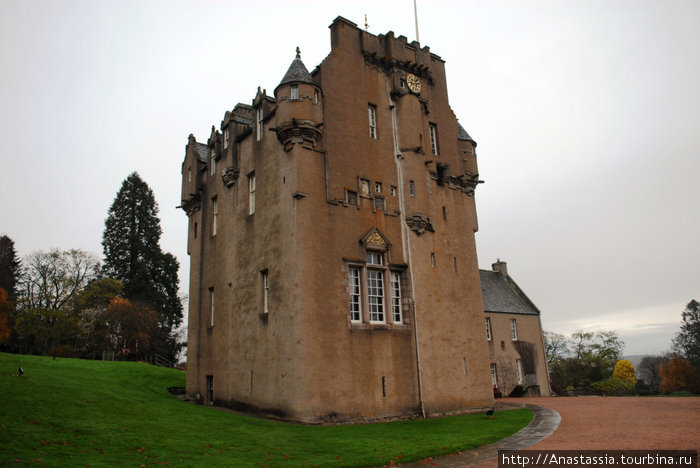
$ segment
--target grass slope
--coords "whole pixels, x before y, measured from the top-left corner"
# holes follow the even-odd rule
[[[182,466],[368,466],[407,462],[481,446],[515,433],[531,421],[532,413],[524,409],[498,413],[497,419],[486,419],[484,415],[475,415],[363,425],[329,426],[308,426],[284,423],[249,417],[183,402],[169,394],[166,389],[171,386],[184,386],[185,372],[155,367],[143,363],[109,362],[5,354],[0,352],[0,465],[17,464],[40,466],[146,466],[156,464]],[[22,378],[16,375],[20,363],[26,372]]]

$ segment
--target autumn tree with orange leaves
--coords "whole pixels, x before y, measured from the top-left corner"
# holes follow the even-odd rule
[[[125,298],[115,297],[110,302],[104,313],[103,317],[106,323],[110,341],[118,359],[130,360],[137,359],[146,359],[150,351],[151,339],[158,323],[158,314],[144,303],[132,302]]]
[[[663,380],[659,390],[664,394],[679,391],[689,391],[695,393],[700,392],[700,376],[696,368],[686,359],[679,357],[675,357],[664,363],[660,364],[659,368],[659,372]]]

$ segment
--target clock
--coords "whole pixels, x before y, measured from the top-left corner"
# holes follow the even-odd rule
[[[421,86],[420,79],[416,76],[412,74],[408,74],[406,77],[406,82],[409,89],[411,91],[414,93],[419,93],[421,89]]]

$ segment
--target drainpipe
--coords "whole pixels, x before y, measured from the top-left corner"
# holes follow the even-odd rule
[[[405,211],[403,183],[401,160],[403,157],[399,149],[397,129],[396,106],[395,102],[390,98],[392,115],[392,125],[394,145],[395,161],[397,173],[401,223],[402,227],[401,231],[403,252],[408,264],[408,272],[411,291],[412,303],[414,340],[416,359],[418,395],[420,411],[423,418],[426,418],[423,398],[422,377],[418,336],[417,308],[413,276],[412,260],[410,243],[411,239],[409,228],[406,222]],[[390,96],[389,84],[387,81],[387,90]]]

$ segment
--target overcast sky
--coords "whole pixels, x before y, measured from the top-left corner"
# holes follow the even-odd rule
[[[696,0],[493,0],[434,1],[418,0],[420,42],[445,59],[451,107],[476,142],[481,179],[476,196],[480,225],[477,242],[481,268],[489,269],[497,257],[508,262],[509,273],[542,311],[543,329],[567,334],[576,330],[616,330],[627,344],[624,354],[644,354],[668,350],[686,303],[700,297],[700,183],[700,3]],[[161,245],[181,261],[181,283],[186,289],[190,261],[186,253],[187,219],[179,206],[182,161],[189,133],[205,143],[212,125],[219,126],[225,112],[239,102],[250,103],[259,85],[272,93],[294,58],[296,45],[310,71],[331,51],[328,26],[339,14],[363,27],[365,13],[372,34],[394,33],[416,39],[412,0],[334,2],[330,1],[148,1],[0,0],[0,233],[11,236],[21,257],[35,250],[79,248],[102,255],[101,238],[108,209],[127,174],[137,171],[157,194],[163,230]]]

